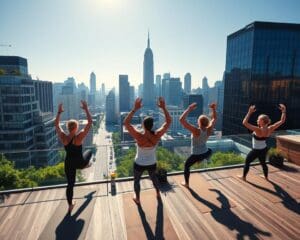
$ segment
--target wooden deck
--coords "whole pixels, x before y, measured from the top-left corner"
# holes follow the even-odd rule
[[[67,205],[65,198],[65,189],[61,188],[19,193],[6,196],[4,203],[0,204],[0,240],[11,239],[83,239],[88,240],[93,239],[114,240],[131,239],[137,240],[148,239],[245,239],[300,239],[300,167],[287,162],[284,170],[279,170],[269,165],[270,175],[270,183],[261,177],[262,173],[260,166],[251,167],[247,183],[235,177],[242,172],[242,168],[195,173],[191,174],[191,189],[189,190],[180,185],[184,175],[169,176],[169,185],[161,186],[162,196],[162,201],[157,201],[151,181],[147,179],[142,180],[141,205],[137,206],[132,200],[133,181],[117,182],[117,195],[107,194],[106,184],[96,184],[76,187],[74,192],[76,204],[71,216],[66,215]]]

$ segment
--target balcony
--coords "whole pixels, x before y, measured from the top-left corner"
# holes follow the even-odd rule
[[[65,196],[65,184],[5,191],[0,192],[1,199],[0,210],[0,239],[173,239],[298,239],[300,235],[300,173],[300,166],[285,161],[283,169],[276,168],[269,164],[269,182],[264,179],[260,165],[256,162],[251,166],[246,183],[236,176],[242,172],[242,164],[212,168],[206,168],[211,163],[205,162],[192,171],[189,190],[179,184],[183,179],[182,171],[168,173],[168,184],[161,184],[162,200],[158,201],[155,196],[155,191],[150,180],[145,175],[141,182],[141,205],[137,206],[132,200],[133,192],[133,182],[132,177],[120,178],[116,179],[116,187],[112,188],[111,182],[101,175],[105,170],[107,175],[114,170],[110,163],[113,147],[109,146],[97,146],[96,157],[100,159],[101,169],[94,164],[92,174],[86,170],[81,171],[86,181],[77,183],[73,193],[76,204],[70,217],[67,213],[67,204]],[[121,155],[125,153],[131,145],[123,144]],[[209,144],[213,144],[216,139],[212,139]],[[248,141],[240,136],[243,141]]]

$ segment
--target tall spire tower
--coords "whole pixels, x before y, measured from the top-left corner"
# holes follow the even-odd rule
[[[154,72],[153,55],[152,51],[150,47],[150,41],[149,30],[148,32],[147,47],[144,54],[143,71],[143,101],[144,107],[150,109],[154,109],[155,104],[154,85]]]

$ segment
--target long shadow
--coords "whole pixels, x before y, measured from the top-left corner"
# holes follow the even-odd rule
[[[190,188],[190,191],[193,197],[210,208],[212,209],[211,214],[216,221],[222,224],[232,231],[235,230],[238,232],[237,239],[244,239],[248,236],[249,239],[260,239],[256,234],[261,234],[265,236],[271,236],[271,233],[262,230],[256,227],[252,224],[243,220],[231,211],[229,202],[225,195],[220,191],[216,189],[210,189],[210,191],[215,191],[218,195],[217,200],[223,204],[219,207],[212,203],[200,197],[194,190]]]
[[[276,191],[273,191],[264,187],[261,186],[254,183],[248,182],[251,185],[257,188],[274,195],[280,197],[282,200],[282,204],[288,209],[298,214],[300,214],[300,204],[290,195],[281,187],[274,182],[273,181],[269,181],[273,186],[275,190]]]
[[[97,191],[93,191],[85,196],[86,200],[85,201],[76,212],[76,213],[72,215],[68,212],[57,227],[55,231],[56,236],[56,240],[63,240],[68,239],[73,240],[78,239],[83,229],[85,222],[83,219],[77,219],[79,215],[80,215],[93,199],[93,194]]]
[[[155,234],[152,230],[151,227],[146,218],[146,215],[140,203],[138,206],[138,210],[144,229],[148,240],[154,240],[152,239],[162,240],[164,239],[163,226],[164,222],[163,221],[163,204],[161,199],[158,199],[157,212],[156,219],[156,223]]]
[[[300,171],[296,168],[292,166],[285,165],[284,164],[282,168],[279,169],[286,171],[287,172],[298,172]]]

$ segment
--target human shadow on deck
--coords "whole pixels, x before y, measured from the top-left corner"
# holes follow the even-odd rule
[[[150,225],[147,220],[146,217],[145,213],[140,203],[138,206],[138,210],[146,235],[148,240],[154,240],[152,239],[162,240],[164,239],[163,226],[164,222],[163,221],[164,218],[163,213],[163,204],[161,199],[158,199],[157,212],[156,218],[156,222],[155,233],[153,233],[153,232]]]
[[[296,200],[290,195],[281,187],[277,184],[275,182],[269,181],[273,186],[275,190],[276,191],[273,191],[269,189],[262,186],[258,185],[254,183],[248,182],[251,185],[257,188],[272,194],[281,198],[282,200],[282,204],[288,209],[295,213],[300,214],[300,204],[298,204]]]
[[[266,236],[271,236],[271,233],[262,230],[256,227],[251,223],[245,221],[241,219],[241,218],[231,211],[229,202],[225,195],[220,191],[216,189],[210,189],[210,191],[215,191],[218,195],[217,199],[222,205],[219,207],[212,203],[200,197],[193,189],[189,188],[189,190],[194,198],[207,206],[212,209],[211,214],[214,219],[218,222],[222,224],[232,231],[235,230],[238,232],[236,239],[245,239],[248,235],[249,239],[259,239],[258,234]]]
[[[86,222],[82,219],[77,219],[78,217],[90,203],[93,198],[93,194],[97,191],[92,191],[94,192],[91,192],[85,196],[86,200],[84,202],[76,212],[72,215],[68,212],[57,227],[55,231],[56,236],[56,240],[66,240],[64,239],[73,240],[78,239],[84,227],[85,223]]]

